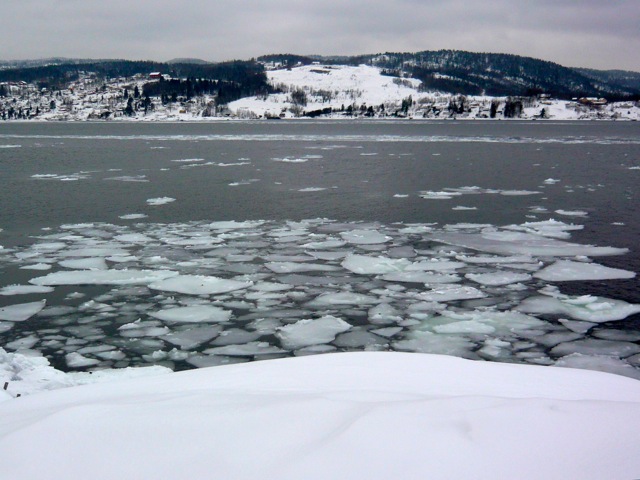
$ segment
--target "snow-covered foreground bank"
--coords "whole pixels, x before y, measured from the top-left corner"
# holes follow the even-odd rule
[[[0,447],[1,477],[14,480],[53,478],[71,480],[128,478],[321,479],[445,479],[628,479],[640,476],[640,458],[637,453],[640,412],[640,382],[615,375],[579,370],[468,361],[452,357],[411,353],[361,352],[265,361],[70,388],[10,400],[0,403]]]

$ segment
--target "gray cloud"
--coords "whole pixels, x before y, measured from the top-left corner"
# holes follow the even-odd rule
[[[0,32],[0,58],[8,59],[49,57],[53,56],[168,60],[175,57],[198,57],[209,60],[248,58],[268,53],[333,54],[351,54],[450,48],[477,51],[511,53],[536,57],[570,66],[640,70],[637,53],[640,49],[640,2],[636,0],[449,0],[349,0],[230,0],[177,2],[173,0],[100,0],[23,0],[3,6],[4,25]]]

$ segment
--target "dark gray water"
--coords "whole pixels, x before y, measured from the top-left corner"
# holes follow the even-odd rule
[[[34,277],[48,273],[21,269],[28,260],[15,261],[15,254],[36,241],[33,236],[70,232],[59,228],[66,224],[90,223],[116,226],[114,231],[96,226],[93,237],[85,231],[84,240],[109,239],[116,235],[163,231],[159,225],[180,225],[190,222],[269,220],[272,229],[289,221],[322,218],[343,222],[377,222],[380,232],[387,227],[397,246],[414,245],[416,238],[395,237],[394,223],[436,224],[436,228],[459,223],[488,224],[497,227],[553,219],[585,226],[570,234],[573,242],[630,249],[630,253],[598,259],[599,264],[640,272],[640,215],[636,214],[640,168],[640,130],[636,123],[592,122],[408,122],[276,121],[272,122],[222,122],[206,124],[62,123],[0,123],[0,229],[0,243],[7,252],[0,267],[0,287],[26,283]],[[6,331],[0,338],[0,345],[33,335],[33,347],[46,353],[59,366],[70,349],[46,340],[48,323],[41,314]],[[640,304],[638,279],[562,283],[562,292],[570,295],[591,294]],[[105,292],[103,287],[60,287],[52,294],[0,296],[0,306],[46,298],[48,307],[80,304],[64,297],[73,290],[86,289],[82,302]],[[636,331],[637,314],[615,324],[616,330]],[[105,324],[95,338],[104,343],[102,334],[115,335],[112,325]],[[146,200],[168,196],[176,201],[154,206]],[[352,324],[360,322],[364,310],[347,312]],[[119,365],[145,363],[138,352]],[[252,231],[253,241],[263,240],[268,231]],[[150,344],[147,353],[163,349],[161,341]],[[304,301],[321,291],[315,288],[304,292]],[[302,239],[289,250],[298,254],[304,243]],[[272,332],[261,340],[278,345]],[[128,214],[147,215],[134,220],[120,218]],[[455,193],[450,199],[435,199],[444,192]],[[156,305],[146,293],[140,303]],[[251,309],[234,309],[235,319]],[[82,322],[82,311],[67,317]],[[264,248],[273,253],[274,244],[265,244],[254,249]],[[473,194],[461,187],[478,187]],[[126,299],[130,303],[139,297],[130,294]],[[247,254],[242,245],[235,254]],[[267,275],[256,267],[254,274]],[[63,239],[71,245],[76,239]]]

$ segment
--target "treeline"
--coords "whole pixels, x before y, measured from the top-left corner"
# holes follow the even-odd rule
[[[382,68],[384,73],[394,76],[415,78],[421,80],[425,90],[436,90],[451,94],[503,96],[530,96],[546,92],[556,98],[569,99],[576,97],[605,97],[611,101],[640,99],[640,73],[632,72],[591,70],[565,67],[552,62],[509,54],[479,53],[451,50],[440,50],[411,53],[390,52],[372,55],[312,57],[289,55],[271,55],[259,58],[280,62],[286,65],[294,65],[299,62],[306,65],[318,60],[328,64],[358,65],[367,64]]]
[[[216,95],[217,104],[225,104],[246,96],[265,95],[274,91],[269,85],[264,70],[260,64],[253,62],[241,62],[237,61],[210,65],[196,66],[195,70],[200,72],[200,79],[193,76],[183,79],[167,79],[162,78],[158,81],[148,82],[143,87],[143,96],[162,98],[163,103],[170,101],[176,101],[178,97],[183,97],[188,100],[195,96],[208,95]]]
[[[62,89],[71,81],[77,80],[84,73],[90,73],[95,75],[97,79],[104,79],[133,76],[137,74],[147,75],[152,72],[160,72],[173,78],[186,79],[166,82],[154,91],[151,83],[145,93],[151,96],[170,95],[191,96],[203,93],[217,93],[225,103],[248,95],[256,95],[268,93],[270,88],[262,65],[254,61],[232,61],[213,64],[173,63],[165,63],[146,61],[111,60],[91,63],[78,63],[0,70],[0,82],[14,82],[23,81],[36,84],[39,88]]]
[[[435,89],[450,93],[470,95],[486,94],[492,96],[528,96],[540,93],[547,93],[557,98],[569,99],[574,97],[593,96],[603,96],[611,100],[632,99],[640,96],[640,76],[627,76],[624,82],[620,80],[621,76],[607,75],[603,71],[599,76],[593,71],[587,76],[584,71],[533,58],[507,54],[480,53],[446,50],[412,53],[388,53],[354,58],[361,63],[367,63],[384,68],[390,74],[401,76],[409,76],[422,80],[425,89]]]

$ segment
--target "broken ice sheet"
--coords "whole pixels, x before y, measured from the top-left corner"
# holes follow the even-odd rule
[[[213,322],[227,322],[231,316],[231,311],[225,310],[219,307],[208,305],[195,305],[191,306],[169,308],[154,312],[149,312],[149,315],[160,320],[176,323],[190,323]]]
[[[624,254],[624,249],[587,246],[566,241],[583,226],[550,220],[499,227],[471,222],[440,226],[433,224],[381,224],[314,219],[292,222],[266,221],[189,222],[165,224],[125,222],[121,225],[98,223],[70,224],[33,239],[33,245],[13,248],[0,262],[18,268],[40,261],[55,272],[33,278],[30,285],[0,287],[0,294],[44,294],[61,284],[59,302],[37,313],[38,322],[0,321],[0,330],[12,345],[28,345],[31,338],[42,338],[31,348],[48,348],[63,363],[67,354],[78,353],[68,359],[80,369],[168,362],[178,368],[179,362],[200,366],[221,364],[271,356],[300,355],[355,349],[383,349],[453,353],[472,358],[553,365],[557,358],[549,358],[549,350],[561,344],[571,345],[585,338],[631,343],[635,337],[622,337],[603,324],[611,309],[620,315],[637,311],[618,303],[609,308],[609,299],[592,300],[552,292],[547,283],[565,278],[631,278],[632,272],[619,271],[593,263],[586,254]],[[556,313],[541,313],[533,307],[539,296],[546,297],[546,312],[551,301]],[[547,322],[524,313],[527,305],[536,316],[553,315],[561,318]],[[93,350],[106,342],[115,346],[117,350]],[[87,285],[72,294],[63,285]],[[575,318],[576,312],[589,311],[588,320]]]
[[[46,302],[44,299],[39,301],[12,305],[0,308],[0,320],[3,320],[15,322],[21,322],[30,318],[42,310],[45,306]]]
[[[327,315],[317,319],[308,319],[300,320],[296,323],[284,326],[277,330],[276,335],[286,348],[297,349],[313,345],[317,345],[331,342],[338,333],[346,332],[351,328],[350,324],[341,319],[331,315]]]
[[[525,299],[517,306],[517,310],[527,313],[540,314],[554,314],[567,315],[574,319],[597,323],[619,320],[623,320],[630,315],[640,312],[640,304],[630,304],[624,301],[587,295],[575,297],[563,295],[556,297],[542,296],[533,296]]]

